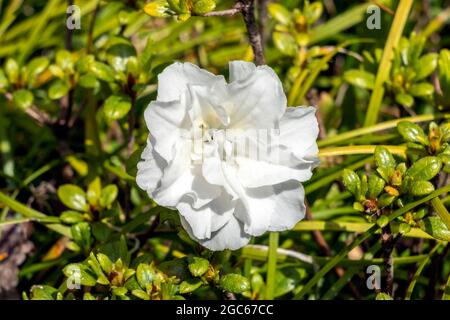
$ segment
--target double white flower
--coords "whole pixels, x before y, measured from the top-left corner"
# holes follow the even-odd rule
[[[145,112],[145,119],[150,132],[148,142],[138,166],[137,182],[159,205],[178,209],[183,226],[192,238],[211,250],[237,249],[247,244],[251,236],[259,236],[268,231],[281,231],[291,229],[305,214],[303,182],[311,177],[313,168],[318,165],[318,148],[316,143],[318,128],[314,107],[287,108],[286,98],[280,80],[271,68],[241,61],[232,61],[230,65],[230,83],[226,82],[223,76],[217,76],[190,63],[175,63],[166,68],[158,77],[158,89],[157,100],[150,103]]]

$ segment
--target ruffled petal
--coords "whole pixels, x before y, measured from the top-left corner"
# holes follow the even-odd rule
[[[193,64],[176,62],[165,68],[158,76],[158,86],[157,101],[168,101],[179,100],[181,95],[187,90],[187,85],[205,85],[210,86],[217,82],[222,83],[224,86],[226,82],[223,76],[219,75],[215,75]]]
[[[153,148],[149,140],[147,146],[145,147],[141,156],[142,160],[137,165],[137,172],[136,181],[139,187],[144,190],[150,195],[157,189],[160,181],[162,177],[164,169],[167,165],[166,161],[160,157],[157,153],[153,151]]]
[[[274,186],[274,195],[272,198],[276,208],[271,216],[269,231],[283,231],[292,229],[298,222],[304,218],[306,210],[304,202],[305,196],[303,187],[300,183],[291,180]]]
[[[249,241],[251,237],[249,234],[246,234],[243,228],[243,224],[238,220],[232,217],[222,228],[217,231],[212,233],[210,239],[199,239],[194,236],[189,224],[181,215],[180,220],[182,225],[190,236],[196,241],[205,247],[211,250],[216,251],[221,251],[227,249],[232,250],[236,250],[246,245]]]
[[[249,76],[230,83],[227,88],[228,98],[222,104],[230,117],[230,124],[229,128],[238,128],[244,130],[248,129],[269,128],[276,128],[280,119],[285,111],[287,106],[286,97],[279,78],[271,68],[266,66],[258,66]]]
[[[229,73],[230,83],[233,82],[237,81],[244,80],[251,75],[251,73],[255,71],[256,67],[254,63],[243,61],[232,61],[230,62],[229,63]]]
[[[179,101],[164,102],[156,101],[152,101],[145,111],[144,116],[152,141],[154,141],[154,150],[158,153],[168,162],[174,157],[174,146],[182,140],[183,134],[186,130],[184,128],[189,126],[189,119],[188,119],[185,106]]]

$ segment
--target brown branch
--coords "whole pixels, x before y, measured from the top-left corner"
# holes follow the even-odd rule
[[[219,11],[213,11],[206,13],[200,16],[206,17],[229,16],[233,16],[239,13],[241,13],[242,9],[242,3],[240,2],[236,2],[236,4],[230,9],[223,10]]]
[[[254,54],[255,62],[257,65],[261,65],[265,64],[265,60],[261,36],[258,30],[258,25],[257,27],[254,11],[254,0],[242,0],[243,5],[242,12],[243,17],[246,25],[250,43],[252,47]]]

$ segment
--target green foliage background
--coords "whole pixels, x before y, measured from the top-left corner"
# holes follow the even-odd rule
[[[254,238],[249,246],[237,251],[211,252],[191,241],[179,223],[177,213],[158,206],[135,184],[136,164],[149,135],[143,120],[143,110],[156,95],[157,74],[175,60],[190,61],[213,72],[227,75],[229,60],[253,60],[253,52],[242,15],[205,17],[211,12],[233,8],[234,1],[104,1],[90,0],[74,1],[80,9],[80,29],[68,30],[66,20],[75,17],[65,11],[73,1],[54,0],[0,1],[0,297],[32,299],[354,299],[450,299],[449,215],[450,122],[450,100],[449,1],[378,0],[373,2],[328,0],[321,2],[298,0],[256,1],[255,12],[264,47],[266,63],[276,71],[282,81],[290,106],[313,105],[318,107],[321,164],[305,187],[309,207],[307,217],[291,231]],[[368,289],[366,267],[379,264],[382,272],[381,290]],[[375,3],[380,9],[380,29],[368,29],[366,22],[374,12],[366,9]],[[73,287],[75,278],[81,281],[81,287]]]

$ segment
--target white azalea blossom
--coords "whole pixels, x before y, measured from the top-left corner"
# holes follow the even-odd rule
[[[318,165],[318,148],[316,143],[318,128],[314,107],[288,108],[281,82],[271,67],[240,61],[232,61],[230,65],[230,78],[228,84],[223,76],[218,76],[189,63],[175,63],[167,67],[158,77],[158,88],[157,99],[149,104],[145,112],[145,120],[150,132],[147,145],[138,164],[137,183],[160,205],[179,210],[181,223],[192,239],[212,250],[237,249],[247,244],[251,236],[259,236],[268,231],[281,231],[290,229],[305,216],[304,191],[301,183],[311,178],[313,168]]]

